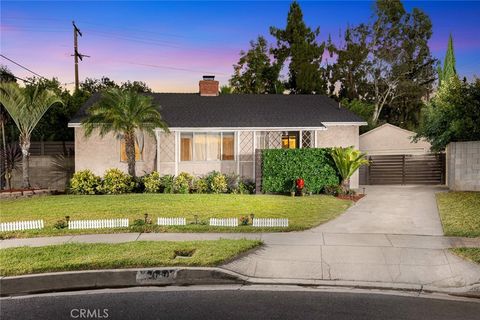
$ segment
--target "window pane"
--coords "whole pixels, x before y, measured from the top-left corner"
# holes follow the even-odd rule
[[[193,147],[192,143],[193,137],[192,139],[193,134],[191,133],[181,133],[180,154],[180,160],[183,161],[191,161],[192,159],[192,155]]]
[[[234,133],[223,133],[223,142],[222,140],[223,145],[223,149],[222,160],[234,160]]]
[[[124,139],[122,139],[120,143],[120,147],[121,159],[122,162],[126,162],[127,160],[126,149],[126,145]],[[140,161],[143,160],[143,154],[140,150],[138,143],[135,140],[135,159],[136,161]]]
[[[207,136],[207,160],[220,160],[220,152],[221,148],[220,143],[220,133],[208,133]]]
[[[296,136],[294,135],[290,135],[289,138],[289,148],[291,149],[295,149],[296,147]]]
[[[206,160],[206,133],[195,133],[193,137],[194,145],[194,160],[197,161],[202,161]]]

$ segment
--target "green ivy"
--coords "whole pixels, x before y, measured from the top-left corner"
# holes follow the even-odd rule
[[[330,155],[331,148],[307,148],[305,149],[270,149],[262,151],[262,191],[267,192],[287,192],[291,191],[297,178],[303,178],[305,182],[305,186],[307,190],[315,193],[322,191],[325,186],[338,185],[339,181],[338,173]]]

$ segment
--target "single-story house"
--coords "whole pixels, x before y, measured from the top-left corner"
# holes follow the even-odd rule
[[[405,154],[410,155],[421,155],[430,153],[431,144],[425,140],[422,139],[417,142],[412,142],[412,137],[416,136],[416,133],[388,123],[382,125],[367,132],[362,134],[359,139],[360,150],[370,156],[379,155],[401,155]]]
[[[137,163],[136,168],[138,176],[156,170],[163,174],[177,174],[184,171],[199,176],[215,170],[225,173],[234,173],[244,177],[254,179],[255,173],[254,155],[256,149],[280,148],[311,148],[318,147],[351,146],[359,147],[359,126],[367,124],[362,119],[326,96],[318,95],[231,94],[218,95],[219,83],[212,77],[204,77],[199,84],[199,93],[152,93],[154,102],[158,104],[163,118],[169,126],[170,133],[164,133],[161,129],[155,130],[155,137],[138,132],[136,149]],[[102,138],[98,134],[85,138],[81,122],[87,115],[87,109],[99,99],[100,95],[94,95],[79,111],[69,124],[75,131],[75,170],[89,169],[100,176],[108,168],[117,167],[127,172],[127,167],[124,143],[113,134],[109,134]],[[358,187],[358,173],[351,180],[351,187]]]

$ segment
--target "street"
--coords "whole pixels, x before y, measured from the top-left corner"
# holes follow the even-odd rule
[[[417,297],[411,294],[396,295],[347,289],[337,292],[297,287],[253,286],[216,286],[218,287],[188,288],[183,287],[114,289],[5,298],[1,300],[1,320],[16,319],[350,319],[416,319],[433,320],[450,319],[476,319],[480,313],[480,300],[457,298],[450,299],[429,297]]]

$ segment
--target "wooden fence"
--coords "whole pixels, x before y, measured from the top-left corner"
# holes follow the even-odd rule
[[[254,218],[253,221],[253,227],[288,227],[289,221],[288,223],[288,218]]]
[[[237,227],[238,225],[238,219],[236,218],[226,218],[222,219],[216,218],[210,218],[210,226],[230,227]]]
[[[157,224],[160,225],[166,226],[175,225],[186,225],[186,218],[171,218],[159,217],[157,220]]]
[[[44,221],[42,220],[34,220],[30,221],[20,221],[10,222],[0,223],[0,232],[17,231],[25,230],[38,229],[43,229],[44,227]]]
[[[68,221],[68,229],[93,229],[110,228],[129,227],[129,219],[100,219],[98,220],[84,220]]]

